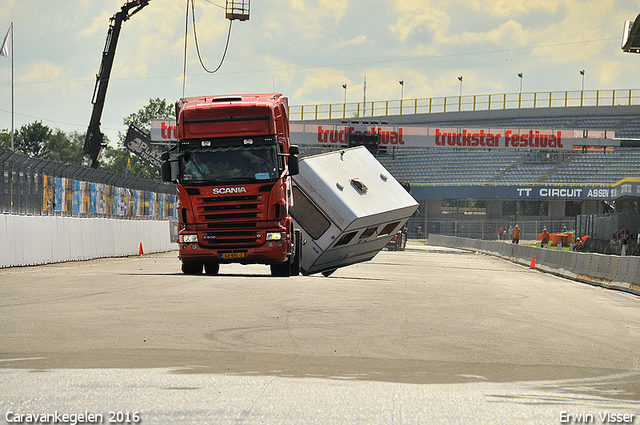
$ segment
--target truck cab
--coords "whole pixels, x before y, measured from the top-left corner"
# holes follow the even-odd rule
[[[180,99],[176,104],[178,143],[164,155],[163,178],[177,183],[179,225],[178,230],[179,255],[184,274],[199,274],[204,269],[207,274],[217,274],[222,263],[270,264],[272,276],[298,275],[300,266],[300,232],[295,230],[289,210],[292,204],[291,176],[298,173],[297,147],[290,145],[287,98],[278,93],[265,95],[211,96]]]

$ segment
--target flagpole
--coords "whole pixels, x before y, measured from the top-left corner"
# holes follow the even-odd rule
[[[12,110],[11,115],[11,150],[14,151],[14,114],[15,116],[14,109],[14,40],[13,25],[12,21],[10,29],[11,33],[10,38],[11,36],[11,106]]]

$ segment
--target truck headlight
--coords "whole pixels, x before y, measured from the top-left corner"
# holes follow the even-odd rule
[[[266,235],[266,240],[282,240],[283,238],[283,236],[281,232],[267,232]]]
[[[198,243],[198,238],[197,234],[186,234],[184,235],[180,235],[180,242],[187,243]]]

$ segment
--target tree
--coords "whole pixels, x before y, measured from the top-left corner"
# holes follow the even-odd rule
[[[127,116],[123,121],[127,127],[131,124],[135,124],[138,128],[150,131],[151,124],[151,120],[155,118],[164,118],[175,117],[175,108],[173,104],[167,104],[166,99],[161,99],[157,98],[155,99],[150,99],[149,104],[138,111]],[[119,134],[122,141],[124,140],[125,135]]]
[[[11,133],[6,129],[2,129],[4,130],[0,130],[0,148],[7,149],[5,150],[10,150],[11,148]]]
[[[36,121],[34,123],[23,125],[14,137],[14,145],[15,151],[25,154],[32,157],[38,157],[47,158],[49,152],[47,147],[47,143],[52,133],[51,129],[40,122]]]
[[[88,165],[88,159],[84,158],[83,151],[84,136],[74,131],[68,136],[61,129],[56,129],[51,135],[46,144],[48,153],[47,158],[51,160],[78,165]]]
[[[36,122],[22,126],[14,136],[14,150],[32,157],[36,156],[40,158],[79,165],[86,165],[87,161],[84,158],[82,153],[84,136],[74,132],[68,136],[61,129],[52,130],[40,122]],[[3,129],[0,133],[0,147],[9,150],[11,149],[11,133]]]
[[[160,173],[158,169],[129,152],[124,145],[126,134],[119,133],[119,141],[115,149],[109,146],[103,150],[101,163],[104,168],[112,172],[123,174],[129,169],[131,175],[139,178],[156,179],[160,179]],[[157,99],[150,99],[148,104],[137,112],[129,115],[123,121],[127,127],[132,124],[136,125],[138,128],[149,131],[151,126],[151,120],[155,118],[175,117],[174,106],[167,103],[166,99]]]

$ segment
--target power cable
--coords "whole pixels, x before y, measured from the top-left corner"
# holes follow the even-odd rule
[[[229,27],[224,52],[219,64],[214,70],[210,70],[204,65],[199,48],[199,45],[197,35],[195,14],[195,10],[194,6],[195,0],[191,0],[192,15],[194,38],[197,52],[200,63],[203,69],[208,73],[212,74],[218,71],[221,67],[227,54],[230,38],[233,19],[229,21]]]
[[[302,70],[319,69],[330,67],[348,67],[389,63],[395,63],[424,60],[470,56],[518,51],[529,50],[540,48],[549,48],[608,41],[620,39],[616,37],[610,38],[574,41],[559,43],[498,49],[479,51],[455,53],[436,55],[399,58],[383,60],[355,62],[332,63],[321,65],[315,65],[270,69],[254,69],[242,71],[232,71],[227,74],[240,74],[267,73]],[[70,84],[92,82],[96,79],[79,79],[77,80],[40,81],[17,82],[16,85],[24,86],[31,85],[44,84],[48,85],[55,84]],[[163,76],[128,77],[116,78],[111,78],[110,81],[130,81],[156,79],[173,79],[180,76],[172,75],[167,75]],[[9,84],[0,82],[0,86],[5,86]],[[186,63],[183,71],[186,73]]]
[[[218,7],[224,10],[225,8],[226,10],[225,6],[219,5],[209,0],[204,0],[214,6]]]
[[[187,49],[188,45],[187,41],[188,37],[188,26],[189,8],[189,4],[190,0],[187,0],[186,6],[185,29],[185,34],[184,39],[185,43],[184,46],[183,77],[183,84],[182,97],[185,98],[186,75],[187,69]]]
[[[185,41],[184,52],[183,75],[183,97],[185,96],[186,78],[187,70],[188,32],[189,8],[191,8],[191,15],[193,26],[194,40],[199,61],[204,71],[210,74],[217,72],[221,68],[227,53],[230,39],[232,24],[232,20],[230,20],[226,43],[225,44],[225,48],[219,64],[214,70],[209,70],[204,64],[200,50],[197,34],[197,27],[195,13],[195,0],[187,0],[185,18]],[[216,7],[222,7],[208,0],[205,0]]]

